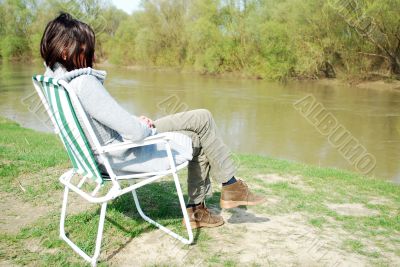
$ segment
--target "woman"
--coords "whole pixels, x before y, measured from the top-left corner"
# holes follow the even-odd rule
[[[48,23],[41,41],[41,55],[47,67],[44,75],[68,81],[77,94],[95,132],[102,145],[120,142],[126,140],[139,141],[155,133],[172,132],[172,140],[171,144],[177,164],[189,159],[188,174],[188,194],[189,198],[187,207],[192,228],[221,226],[224,222],[222,217],[211,213],[204,204],[205,197],[211,193],[210,175],[217,181],[222,184],[222,188],[220,204],[222,208],[232,208],[241,205],[255,205],[266,201],[263,197],[253,194],[243,181],[235,178],[236,170],[228,148],[217,135],[215,122],[210,112],[203,109],[184,112],[167,116],[154,121],[144,116],[138,117],[131,115],[120,106],[109,94],[103,86],[106,72],[91,69],[94,61],[95,41],[95,35],[92,29],[86,24],[73,18],[69,14],[61,13],[58,17]],[[169,167],[164,157],[164,152],[155,145],[138,148],[134,148],[107,155],[114,170],[120,173],[146,171]],[[102,161],[98,158],[100,167]]]

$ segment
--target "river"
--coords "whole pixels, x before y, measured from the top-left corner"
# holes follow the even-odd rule
[[[317,127],[294,108],[293,104],[308,95],[332,114],[339,124],[343,125],[355,140],[364,147],[366,151],[376,159],[376,165],[368,175],[381,179],[387,179],[400,184],[400,91],[375,89],[361,89],[333,82],[299,81],[284,84],[257,80],[251,80],[228,77],[214,77],[168,71],[135,70],[115,67],[106,67],[108,74],[105,86],[121,105],[131,113],[156,118],[175,112],[189,109],[206,108],[212,112],[222,137],[235,153],[256,154],[291,160],[324,167],[332,167],[356,171],[355,164],[345,159],[345,155],[331,144],[327,136],[320,133]],[[26,97],[32,94],[34,89],[31,80],[31,75],[43,73],[43,66],[35,64],[11,63],[13,64],[0,64],[0,114],[14,120],[27,127],[42,131],[50,131],[43,122],[43,115],[30,112],[26,103]]]

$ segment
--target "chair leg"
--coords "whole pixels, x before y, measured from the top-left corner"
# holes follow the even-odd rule
[[[92,263],[91,261],[92,266],[96,266],[97,262],[97,260],[100,254],[102,238],[104,227],[105,218],[107,205],[107,202],[105,202],[101,204],[101,209],[99,221],[98,230],[96,241],[95,253],[94,254],[92,258]]]
[[[187,244],[191,244],[193,241],[193,235],[192,228],[190,222],[189,216],[188,215],[186,206],[182,191],[178,176],[176,172],[173,174],[175,185],[177,192],[181,208],[187,231],[189,237],[188,242]]]
[[[183,196],[177,173],[173,173],[174,180],[175,182],[175,186],[177,191],[180,204],[183,215],[185,222],[186,227],[189,238],[187,239],[181,236],[160,224],[155,221],[144,214],[143,210],[141,208],[139,200],[135,190],[132,191],[132,193],[136,207],[139,213],[143,219],[152,224],[156,226],[163,231],[175,238],[179,240],[185,244],[191,244],[193,241],[193,235],[187,212],[186,207]]]
[[[107,206],[107,202],[101,203],[101,208],[99,222],[94,255],[91,257],[82,250],[66,236],[65,229],[66,212],[67,208],[68,197],[69,191],[68,187],[65,187],[61,214],[60,223],[60,237],[77,253],[87,261],[91,263],[92,267],[97,265],[97,260],[100,254],[101,244],[104,226],[106,210]]]

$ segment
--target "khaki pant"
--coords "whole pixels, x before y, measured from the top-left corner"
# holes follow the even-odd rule
[[[158,133],[176,131],[187,135],[192,138],[193,154],[193,159],[189,162],[188,169],[188,188],[189,204],[196,204],[201,202],[205,199],[206,195],[211,195],[211,189],[210,176],[219,183],[227,182],[231,177],[235,175],[236,169],[234,162],[230,156],[231,152],[218,135],[216,125],[211,113],[207,110],[203,109],[198,109],[170,115],[159,119],[154,122],[156,128]]]

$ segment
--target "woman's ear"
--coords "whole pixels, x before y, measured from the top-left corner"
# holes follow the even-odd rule
[[[65,48],[62,52],[62,56],[61,54],[63,60],[65,61],[67,58],[67,51]]]

